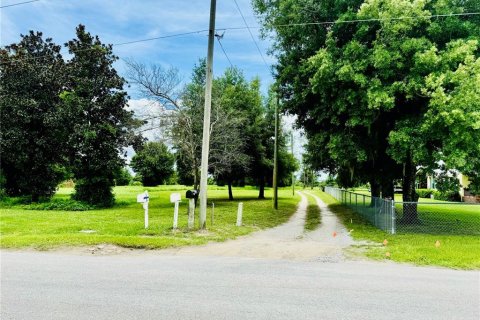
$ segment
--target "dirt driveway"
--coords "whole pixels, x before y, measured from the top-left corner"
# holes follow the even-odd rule
[[[348,232],[338,219],[318,197],[307,192],[298,192],[301,198],[297,211],[288,222],[277,227],[221,243],[212,243],[202,246],[196,246],[175,248],[158,251],[159,254],[172,255],[193,255],[242,257],[312,261],[336,262],[345,259],[343,249],[354,243]],[[304,225],[308,203],[305,193],[313,196],[321,210],[321,223],[319,228],[311,232],[304,231]]]

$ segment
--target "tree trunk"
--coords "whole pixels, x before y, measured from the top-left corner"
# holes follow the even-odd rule
[[[34,192],[31,196],[32,202],[37,203],[38,203],[39,199],[39,195],[35,193]]]
[[[370,206],[372,207],[375,206],[375,202],[374,204],[375,199],[373,198],[377,198],[380,197],[380,189],[381,191],[380,185],[376,177],[371,177],[370,182],[371,191],[371,195],[372,197]]]
[[[265,188],[265,178],[262,176],[260,179],[259,188],[259,192],[258,199],[265,199],[265,194],[264,196]]]
[[[410,224],[414,224],[419,222],[418,218],[418,214],[417,205],[418,197],[415,190],[416,167],[412,160],[411,153],[409,153],[406,161],[404,167],[402,186],[403,200],[404,202],[403,207],[403,211],[402,222]]]
[[[232,182],[229,178],[228,183],[228,187],[229,199],[230,201],[234,200],[232,190]]]
[[[200,178],[199,171],[197,167],[196,168],[194,172],[194,190],[199,190]]]
[[[394,185],[393,180],[389,175],[383,174],[382,174],[380,180],[381,178],[381,186],[382,198],[387,198],[394,199]]]

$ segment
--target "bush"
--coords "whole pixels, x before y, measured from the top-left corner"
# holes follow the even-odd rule
[[[431,195],[436,191],[432,189],[417,189],[416,192],[420,199],[421,198],[431,198]]]
[[[58,185],[59,188],[73,188],[75,187],[75,183],[72,179],[68,179],[70,180],[67,180],[63,182]]]
[[[85,211],[95,209],[95,206],[90,205],[83,202],[72,200],[60,200],[52,200],[48,202],[34,204],[26,205],[22,208],[29,210],[48,210],[69,211]]]
[[[75,186],[75,192],[72,196],[72,199],[75,200],[88,203],[95,206],[102,207],[112,207],[115,201],[111,186],[112,184],[110,180],[106,178],[100,177],[92,179],[79,179]]]
[[[454,192],[450,191],[451,192],[445,192],[435,191],[434,193],[434,197],[436,200],[449,201],[456,202],[460,202],[461,200],[461,198],[458,192]]]
[[[127,168],[121,168],[115,175],[115,185],[118,186],[128,186],[131,182],[133,178]]]
[[[148,142],[144,144],[142,149],[137,151],[137,154],[133,156],[130,165],[137,175],[140,175],[144,186],[156,186],[165,183],[172,175],[174,171],[174,163],[175,159],[173,154],[169,152],[168,148],[163,142]]]
[[[450,201],[461,201],[461,198],[458,192],[452,191],[442,192],[437,190],[429,189],[417,189],[416,191],[418,196],[421,198],[427,198],[427,199],[431,198],[432,193],[433,195],[435,200]]]

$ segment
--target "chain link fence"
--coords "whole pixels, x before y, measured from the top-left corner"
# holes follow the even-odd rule
[[[480,235],[480,204],[449,202],[396,202],[392,200],[379,198],[331,187],[325,187],[325,192],[331,195],[341,203],[351,208],[378,228],[392,234],[399,233],[449,234],[460,235]]]
[[[448,202],[395,202],[396,228],[397,233],[416,233],[433,234],[466,235],[480,235],[480,204]]]
[[[378,228],[392,234],[396,233],[395,218],[395,204],[393,200],[384,199],[367,195],[355,193],[341,189],[326,186],[324,191],[332,196],[341,203],[351,208],[358,213],[372,224]]]

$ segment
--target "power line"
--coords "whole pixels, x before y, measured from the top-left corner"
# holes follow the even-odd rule
[[[215,34],[215,36],[225,56],[230,64],[230,66],[233,68],[234,67],[224,48],[221,41],[219,40],[223,38],[224,34],[221,35]]]
[[[30,0],[32,1],[28,1],[17,3],[12,4],[8,5],[0,6],[0,8],[5,8],[15,6],[31,3],[41,1],[39,0]]]
[[[204,32],[208,32],[208,30],[203,29],[205,30],[200,30],[188,32],[181,33],[149,38],[142,39],[125,42],[111,44],[112,48],[113,47],[132,44],[156,40],[170,38],[179,37],[188,35],[197,34]],[[40,59],[46,56],[47,55],[40,55],[42,56],[31,57],[22,59],[18,59],[10,61],[7,63],[11,63],[23,61]],[[81,49],[73,51],[72,53],[76,53],[81,52],[94,50],[98,49],[95,47],[91,47],[89,48]]]
[[[443,17],[464,16],[471,16],[480,15],[480,12],[470,12],[466,13],[462,13],[442,14],[435,15],[413,16],[407,16],[387,18],[376,18],[366,19],[344,20],[331,21],[313,22],[300,23],[280,24],[273,24],[272,27],[293,27],[297,26],[318,25],[338,24],[349,23],[367,22],[386,21],[407,20],[411,20],[425,18],[439,18]],[[244,27],[240,27],[222,28],[218,30],[231,30],[254,29],[258,29],[262,27],[256,25],[255,27],[249,26]]]
[[[241,16],[248,31],[259,53],[267,69],[269,69],[269,67],[258,45],[253,35],[241,10],[236,0],[233,0]]]
[[[469,13],[444,14],[440,15],[400,17],[386,18],[381,19],[377,18],[353,20],[335,21],[312,22],[287,24],[275,24],[271,27],[290,27],[312,25],[322,25],[331,24],[350,23],[365,22],[384,21],[401,20],[425,18],[433,18],[457,16],[469,16],[480,15],[480,12],[467,12]],[[119,46],[162,39],[178,37],[206,32],[209,30],[206,29],[174,34],[136,40],[120,43],[115,43],[111,46]],[[215,30],[248,30],[252,36],[250,29],[260,29],[260,26],[250,26],[246,25],[245,27],[235,27],[219,28]],[[20,61],[33,60],[43,58],[45,55],[43,56],[31,57],[29,58],[13,60],[8,63],[11,63]],[[85,51],[94,50],[97,48],[89,48],[85,49],[77,50],[73,53]],[[33,0],[29,2],[39,1],[41,0]]]
[[[209,30],[207,29],[203,29],[205,30],[200,30],[182,33],[169,35],[156,37],[143,39],[130,41],[121,43],[116,43],[111,45],[114,46],[119,46],[137,43],[144,42],[152,41],[154,40],[170,38],[184,36],[188,35],[197,34],[204,32],[208,32]]]

